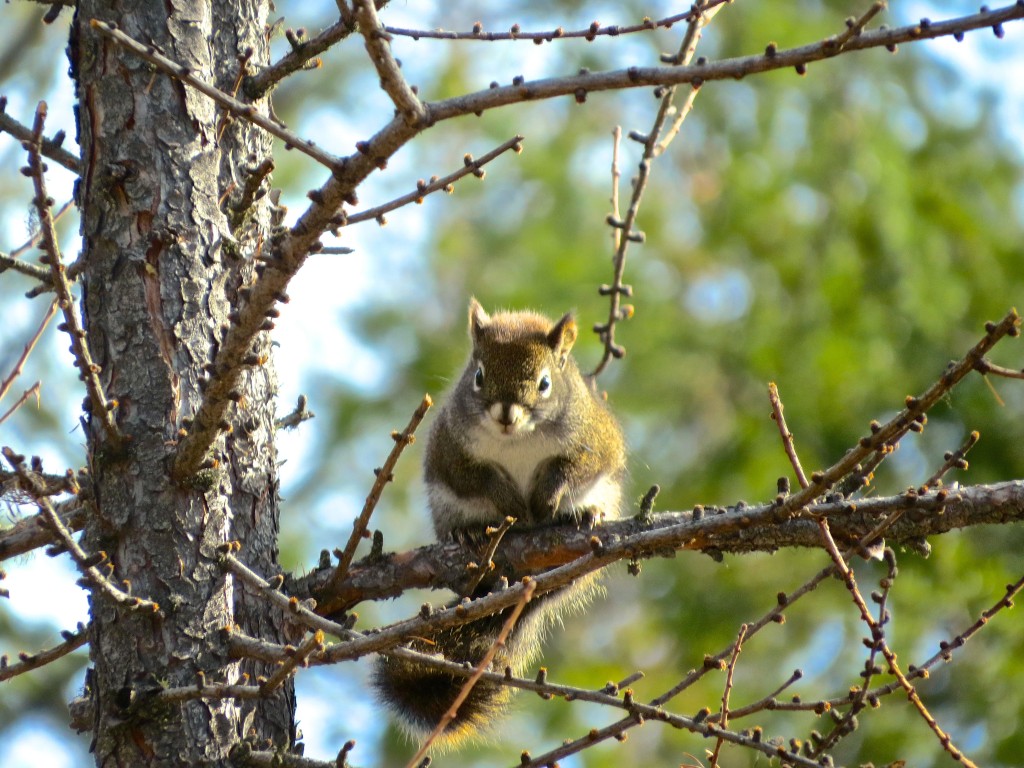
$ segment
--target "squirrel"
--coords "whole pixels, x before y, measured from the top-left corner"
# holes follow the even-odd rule
[[[570,353],[577,336],[577,325],[569,313],[556,322],[530,311],[487,313],[474,298],[469,305],[470,360],[442,407],[429,434],[424,463],[425,486],[437,540],[482,541],[486,527],[499,524],[508,516],[516,518],[518,527],[534,527],[574,521],[591,524],[618,517],[625,466],[625,443],[620,427],[604,403],[585,380]],[[404,730],[414,735],[432,731],[464,686],[465,679],[409,660],[379,656],[373,672],[373,684],[380,698],[397,714]],[[490,669],[521,675],[538,656],[547,630],[566,607],[582,609],[600,589],[595,573],[529,601]],[[413,650],[476,666],[492,645],[512,608],[410,643]],[[511,688],[480,679],[435,744],[442,752],[486,730],[504,710],[513,693]],[[474,596],[487,593],[484,586]]]

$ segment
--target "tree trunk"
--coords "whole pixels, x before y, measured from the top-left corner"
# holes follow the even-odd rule
[[[246,562],[267,576],[277,572],[278,490],[273,422],[276,379],[271,364],[251,368],[244,376],[238,400],[202,474],[177,483],[170,475],[175,445],[202,399],[204,370],[215,359],[241,286],[253,279],[255,259],[269,234],[267,197],[241,211],[234,210],[247,177],[271,152],[269,136],[246,122],[231,122],[211,101],[96,35],[91,19],[114,22],[134,39],[151,44],[226,92],[234,92],[241,67],[267,63],[266,1],[178,0],[168,3],[80,0],[68,52],[78,97],[78,129],[84,170],[77,190],[83,233],[83,310],[89,342],[108,396],[116,401],[116,421],[129,441],[122,447],[111,444],[92,416],[84,420],[98,515],[89,519],[84,539],[87,550],[107,552],[116,582],[129,581],[133,593],[159,603],[160,613],[125,609],[95,590],[91,596],[90,646],[93,669],[87,681],[93,709],[93,745],[98,765],[225,764],[229,750],[242,737],[271,738],[277,746],[294,742],[294,696],[290,683],[259,702],[217,698],[167,704],[152,695],[165,687],[194,686],[201,674],[207,682],[234,682],[266,671],[228,658],[224,628],[236,625],[259,637],[282,640],[282,619],[267,602],[253,599],[218,568],[216,548],[225,542],[238,539]],[[253,352],[270,355],[269,336],[263,332]]]

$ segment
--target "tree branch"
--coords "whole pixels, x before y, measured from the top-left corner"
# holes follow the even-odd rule
[[[79,159],[66,150],[61,148],[65,136],[63,131],[59,131],[52,139],[43,138],[40,143],[41,154],[55,161],[69,170],[77,174],[81,172],[81,164]],[[5,96],[0,96],[0,131],[6,132],[23,142],[32,142],[34,134],[32,130],[5,113],[7,100]]]
[[[315,37],[305,41],[288,37],[292,49],[277,62],[254,75],[246,77],[243,82],[243,91],[249,99],[255,100],[263,96],[286,77],[299,70],[319,68],[320,64],[318,57],[336,43],[346,38],[356,30],[354,13],[344,0],[337,0],[340,17],[339,21],[326,29]],[[387,0],[376,0],[375,7],[379,11],[387,4]]]
[[[455,182],[471,174],[482,179],[485,173],[482,167],[510,149],[519,154],[522,150],[521,144],[524,139],[522,135],[517,135],[476,159],[468,153],[464,157],[464,164],[462,168],[442,178],[434,177],[428,182],[420,180],[415,191],[399,197],[385,204],[351,214],[343,213],[343,227],[369,220],[375,220],[381,225],[385,224],[384,214],[411,203],[422,203],[425,196],[437,191],[444,190],[450,193]]]
[[[507,532],[495,559],[497,574],[538,573],[570,562],[593,551],[595,538],[600,544],[602,566],[621,560],[667,556],[681,549],[727,553],[771,552],[790,547],[820,548],[821,542],[815,519],[827,518],[838,541],[852,544],[895,511],[904,513],[884,532],[888,543],[918,549],[926,538],[960,528],[1024,521],[1024,480],[936,491],[922,496],[914,492],[854,501],[840,500],[809,505],[784,522],[773,519],[774,504],[716,510],[699,507],[693,511],[660,513],[649,524],[633,519],[610,522],[590,531],[567,526]],[[289,592],[300,597],[314,596],[326,612],[346,610],[365,600],[393,598],[412,588],[449,589],[460,594],[471,575],[466,572],[466,550],[456,543],[438,543],[402,553],[393,553],[355,563],[344,580],[328,591],[327,584],[334,569],[329,565],[288,581]]]
[[[57,540],[56,533],[47,527],[43,513],[38,514],[19,520],[9,527],[0,531],[0,561],[12,558],[53,543]],[[91,509],[84,499],[76,497],[55,505],[55,509],[63,525],[71,532],[77,532],[83,528]],[[13,473],[0,472],[0,481],[6,486],[8,477]],[[4,496],[9,495],[5,489]]]
[[[415,441],[415,431],[433,403],[429,395],[424,395],[420,405],[414,412],[403,432],[393,431],[391,436],[395,444],[381,468],[375,469],[375,481],[365,501],[362,511],[353,523],[353,531],[343,551],[338,555],[339,561],[330,583],[338,583],[344,580],[353,559],[357,547],[361,540],[369,535],[366,530],[371,516],[387,483],[393,481],[393,471],[404,449]]]
[[[47,497],[45,484],[38,481],[34,472],[30,472],[24,465],[24,458],[5,445],[0,452],[16,472],[22,487],[32,495],[42,514],[42,519],[55,535],[60,546],[68,552],[83,576],[82,584],[91,588],[97,593],[101,593],[130,610],[146,609],[156,615],[162,615],[159,605],[147,599],[132,596],[129,592],[115,585],[110,578],[99,570],[98,566],[109,563],[106,553],[101,551],[88,555],[78,544],[57,513]]]
[[[93,19],[90,24],[98,33],[155,66],[160,70],[188,85],[212,99],[228,112],[249,121],[285,142],[287,147],[295,148],[330,169],[338,167],[340,159],[316,146],[313,142],[303,139],[278,122],[261,113],[255,105],[240,101],[192,74],[190,68],[166,57],[153,46],[140,43],[118,29],[115,23]]]
[[[405,80],[399,66],[390,49],[390,35],[383,30],[372,0],[353,0],[357,22],[365,41],[365,47],[380,79],[381,88],[388,94],[402,119],[411,126],[420,126],[426,118],[426,110],[414,91]]]
[[[49,266],[51,283],[64,318],[60,328],[70,337],[75,367],[79,369],[79,378],[85,383],[91,415],[101,425],[108,440],[114,447],[120,446],[125,438],[114,418],[113,411],[118,403],[107,398],[99,378],[100,367],[94,363],[83,329],[76,312],[66,268],[62,260],[51,209],[55,202],[47,193],[44,176],[45,166],[41,158],[42,133],[47,112],[46,102],[40,102],[36,110],[31,141],[27,142],[29,157],[27,173],[32,179],[35,193],[33,203],[39,215],[39,225],[44,255],[41,260]]]
[[[781,52],[771,48],[764,54],[684,67],[658,68],[631,67],[626,70],[518,83],[423,105],[427,115],[411,125],[402,115],[395,118],[370,139],[357,143],[357,153],[344,158],[331,158],[306,142],[305,152],[322,155],[333,175],[322,187],[307,193],[313,202],[292,229],[276,240],[245,303],[236,312],[220,347],[203,400],[179,446],[173,473],[181,481],[204,466],[210,446],[220,433],[231,428],[225,417],[243,367],[261,364],[260,358],[249,351],[257,333],[273,328],[274,305],[286,296],[285,288],[309,255],[323,247],[318,238],[344,224],[341,203],[356,204],[356,189],[372,171],[386,167],[389,158],[415,136],[440,121],[517,102],[570,94],[582,101],[588,91],[631,88],[648,85],[700,84],[708,80],[733,78],[832,57],[844,51],[894,45],[906,41],[951,35],[1024,17],[1024,3],[949,21],[862,33],[841,45],[834,39]],[[243,105],[191,76],[187,68],[176,65],[119,32],[112,25],[93,20],[94,27],[134,51],[168,71],[242,116],[281,136],[280,126],[257,114],[254,106]],[[286,140],[294,144],[297,138],[289,132]]]
[[[631,67],[627,69],[549,78],[496,87],[428,104],[430,116],[436,122],[520,102],[601,91],[660,85],[701,84],[714,80],[737,80],[753,74],[788,68],[805,70],[808,64],[849,52],[880,48],[895,48],[898,44],[948,36],[961,36],[966,32],[987,28],[997,28],[1004,23],[1024,18],[1024,2],[953,19],[864,32],[840,45],[835,37],[782,51],[769,44],[765,53],[710,62],[699,60],[695,64],[684,67]]]
[[[0,683],[17,676],[39,668],[59,659],[86,644],[87,640],[87,633],[86,628],[83,624],[79,623],[75,632],[65,630],[61,632],[64,641],[56,646],[33,654],[23,653],[19,654],[19,663],[8,665],[6,655],[0,658]]]
[[[599,293],[610,298],[607,320],[592,327],[604,346],[602,357],[589,377],[596,379],[613,359],[621,358],[626,350],[615,341],[615,332],[618,321],[632,317],[633,306],[621,306],[621,298],[632,296],[632,287],[623,283],[627,251],[631,242],[643,242],[645,234],[634,229],[642,200],[650,175],[652,161],[677,134],[694,101],[700,85],[693,85],[668,132],[664,130],[667,119],[675,108],[676,87],[667,87],[661,95],[659,108],[651,128],[645,136],[632,131],[629,137],[643,144],[643,152],[637,175],[634,180],[630,202],[626,215],[621,221],[615,213],[605,220],[616,232],[613,260],[613,283],[600,286]],[[685,66],[691,62],[705,26],[721,8],[721,4],[710,2],[705,5],[696,4],[692,7],[687,28],[676,54],[667,58],[672,66]]]
[[[436,30],[419,30],[387,26],[383,28],[391,35],[409,37],[415,40],[426,39],[475,41],[531,41],[538,44],[555,40],[581,38],[591,42],[598,37],[615,37],[662,28],[669,29],[679,22],[692,21],[700,11],[693,8],[687,11],[656,20],[645,17],[639,24],[602,26],[599,22],[594,22],[586,29],[568,31],[560,27],[550,31],[532,32],[523,32],[516,23],[508,32],[485,32],[482,24],[477,23],[471,32],[459,32],[440,29]],[[731,2],[731,0],[711,0],[701,6],[701,10]]]

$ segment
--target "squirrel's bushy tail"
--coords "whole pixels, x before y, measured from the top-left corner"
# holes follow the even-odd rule
[[[405,731],[415,736],[425,735],[434,729],[457,697],[467,678],[451,674],[415,661],[382,655],[376,659],[371,681],[379,697],[398,717]],[[513,675],[520,676],[539,655],[542,642],[551,624],[559,619],[563,609],[582,609],[599,590],[597,574],[592,574],[571,584],[535,598],[526,605],[504,645],[497,650],[489,671],[501,673],[510,667]],[[429,655],[438,655],[448,660],[476,666],[492,646],[512,609],[511,608],[480,620],[443,630],[427,639],[418,639],[408,644],[407,648]],[[483,733],[506,708],[513,694],[513,688],[481,679],[476,684],[447,728],[435,742],[435,747],[443,751]]]

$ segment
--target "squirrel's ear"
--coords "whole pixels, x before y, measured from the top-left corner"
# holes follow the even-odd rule
[[[490,318],[478,301],[473,297],[471,297],[469,307],[469,332],[471,339],[476,343],[481,333],[490,324]]]
[[[547,343],[553,351],[560,364],[563,364],[577,338],[577,326],[571,313],[566,313],[555,325],[547,335]]]

